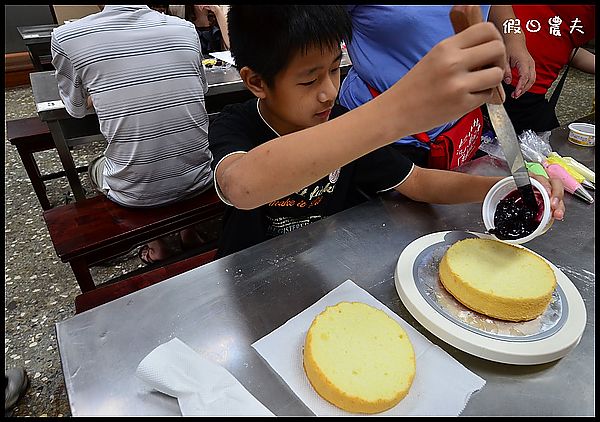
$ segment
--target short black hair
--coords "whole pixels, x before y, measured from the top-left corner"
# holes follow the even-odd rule
[[[230,50],[238,70],[246,66],[258,73],[269,86],[273,86],[275,76],[286,67],[293,55],[300,51],[305,52],[310,48],[318,47],[322,50],[339,46],[342,41],[350,43],[352,35],[352,24],[349,14],[342,5],[247,5],[232,4],[228,12],[228,27],[230,42]]]

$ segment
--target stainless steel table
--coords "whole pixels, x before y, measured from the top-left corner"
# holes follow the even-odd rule
[[[528,243],[527,247],[549,259],[568,276],[580,292],[585,302],[588,323],[578,346],[562,359],[551,363],[532,366],[514,366],[487,361],[465,353],[445,343],[429,333],[410,315],[400,300],[394,285],[394,270],[400,253],[412,241],[428,233],[459,229],[484,232],[480,204],[445,206],[412,202],[393,192],[310,225],[195,269],[73,317],[56,325],[58,343],[72,415],[179,415],[177,400],[157,392],[150,392],[134,374],[137,364],[155,347],[175,337],[225,367],[258,399],[277,415],[311,415],[309,411],[250,345],[283,324],[349,278],[359,285],[471,370],[486,380],[485,387],[471,397],[462,415],[594,415],[594,351],[595,335],[594,208],[571,196],[566,197],[567,214],[564,222],[556,222],[546,234]],[[567,145],[565,129],[559,129],[553,135],[554,150],[565,155],[569,154],[594,169],[594,150]],[[507,175],[507,167],[487,157],[470,166],[473,173]]]
[[[37,112],[41,120],[47,122],[60,158],[64,170],[75,199],[80,200],[85,198],[85,196],[73,158],[69,148],[75,146],[100,140],[105,141],[99,130],[98,120],[93,109],[88,110],[85,118],[81,119],[74,118],[68,114],[61,100],[54,71],[30,73],[31,85]],[[208,89],[205,98],[208,110],[210,102],[216,102],[215,106],[219,111],[223,104],[229,101],[237,102],[240,97],[231,94],[246,93],[249,98],[251,94],[247,90],[236,69],[232,65],[229,69],[211,68],[206,70]],[[351,66],[351,62],[345,50],[341,62],[341,71],[342,77],[346,75]]]
[[[47,25],[24,26],[16,27],[23,40],[29,52],[33,64],[36,71],[50,70],[54,69],[51,63],[51,37],[52,31],[59,25],[55,24],[45,24]]]

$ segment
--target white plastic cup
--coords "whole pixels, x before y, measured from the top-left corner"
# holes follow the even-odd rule
[[[509,194],[517,189],[512,175],[501,180],[492,187],[488,192],[483,202],[482,213],[484,224],[488,231],[495,227],[494,220],[497,204]],[[523,244],[543,234],[549,229],[553,222],[551,218],[551,209],[550,196],[542,184],[535,179],[531,178],[531,182],[534,189],[539,191],[543,199],[543,204],[544,208],[541,221],[537,228],[530,234],[524,237],[516,239],[500,239],[492,234],[492,236],[501,241],[512,244]]]
[[[571,123],[568,127],[570,130],[569,134],[568,139],[571,143],[582,146],[591,147],[595,146],[595,125],[591,124],[583,123]]]

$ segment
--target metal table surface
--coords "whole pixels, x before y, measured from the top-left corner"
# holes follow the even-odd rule
[[[55,24],[44,24],[46,25],[24,26],[19,26],[17,29],[23,40],[29,52],[33,64],[36,71],[52,70],[53,68],[51,61],[51,37],[52,31],[59,25]]]
[[[22,26],[16,27],[19,33],[26,44],[45,43],[49,43],[51,39],[51,35],[53,30],[60,25],[54,24],[44,24],[46,25]]]
[[[48,121],[67,119],[74,119],[67,112],[61,100],[56,79],[53,71],[47,71],[43,72],[37,72],[30,74],[33,97],[41,120]],[[246,87],[241,79],[237,70],[233,66],[226,70],[219,68],[205,69],[208,86],[208,90],[206,94],[207,99],[213,96],[239,91],[245,91]],[[351,66],[351,62],[348,55],[344,52],[341,63],[342,73],[345,75]],[[93,108],[89,113],[94,114]]]
[[[55,71],[45,71],[30,74],[33,97],[41,120],[46,121],[50,121],[60,119],[73,119],[66,110],[61,100],[55,75]],[[226,70],[217,69],[213,70],[206,69],[206,74],[208,85],[207,97],[213,96],[238,90],[246,89],[236,69],[232,67]],[[89,114],[95,114],[94,110],[90,109]]]
[[[480,204],[452,205],[431,205],[410,201],[393,192],[300,229],[210,263],[55,324],[66,387],[73,415],[180,415],[177,400],[157,392],[147,393],[146,388],[134,374],[138,363],[158,345],[176,337],[229,370],[250,392],[276,415],[308,415],[312,414],[250,345],[301,312],[347,279],[351,279],[472,371],[486,380],[486,386],[471,397],[462,415],[594,415],[595,272],[594,265],[594,207],[566,194],[567,213],[564,221],[555,223],[549,231],[525,245],[552,262],[567,275],[583,296],[587,312],[587,324],[580,343],[562,359],[551,363],[529,366],[516,366],[491,362],[465,353],[445,343],[428,332],[410,315],[400,300],[394,285],[394,270],[400,253],[412,241],[426,234],[448,230],[484,231]],[[595,169],[594,150],[567,144],[565,128],[553,132],[553,148],[562,155],[571,155],[589,167]],[[495,165],[498,161],[485,157],[472,163],[469,173],[507,175],[507,165]]]

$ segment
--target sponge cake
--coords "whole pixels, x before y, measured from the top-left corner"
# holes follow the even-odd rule
[[[414,350],[409,338],[403,328],[383,311],[359,302],[341,302],[334,306],[330,306],[315,318],[307,333],[304,349],[304,367],[309,381],[318,394],[334,405],[349,412],[366,413],[378,413],[395,406],[406,396],[414,379],[416,368]]]
[[[534,319],[544,312],[551,300],[556,284],[556,277],[552,269],[545,260],[525,249],[507,243],[488,239],[474,238],[458,241],[446,251],[439,265],[439,278],[445,289],[461,303],[471,309],[491,317],[511,321],[522,321]]]

